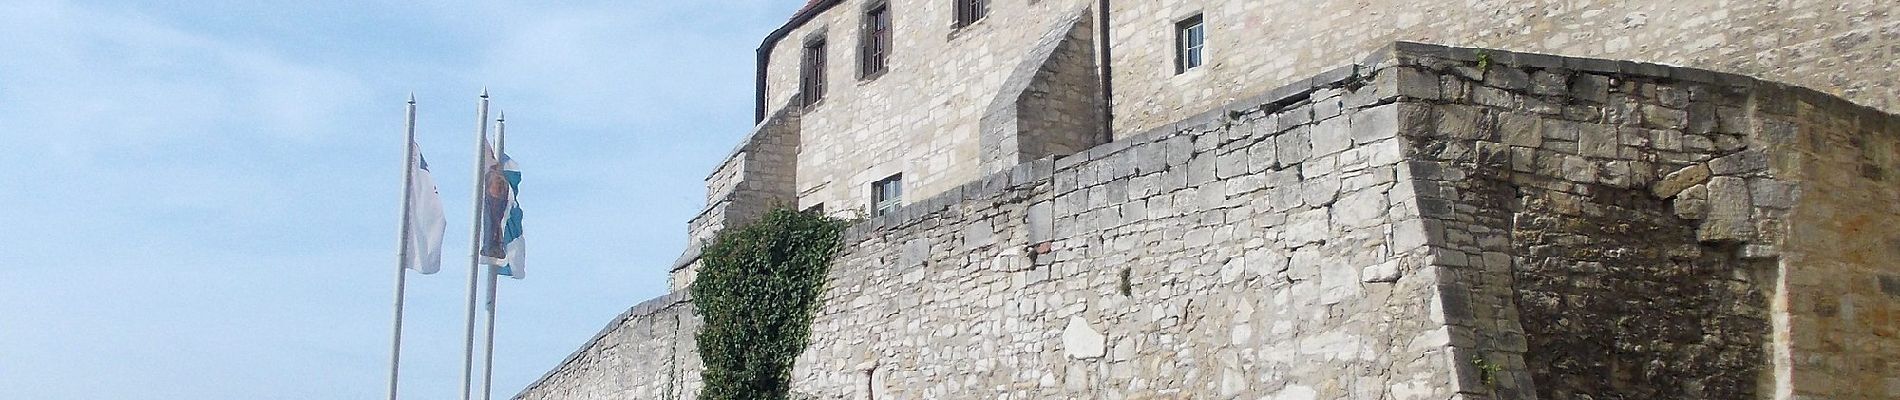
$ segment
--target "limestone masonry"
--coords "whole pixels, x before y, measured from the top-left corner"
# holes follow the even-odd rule
[[[698,262],[696,243],[778,205],[864,219],[850,228],[792,381],[795,393],[827,399],[1900,399],[1900,125],[1900,24],[1894,3],[1749,1],[1507,2],[990,1],[982,18],[958,23],[955,1],[893,0],[878,2],[814,0],[760,47],[760,124],[708,179],[708,206],[688,227],[695,242],[674,265],[674,293],[632,307],[516,399],[692,399],[698,391],[697,317],[686,291]],[[890,17],[887,69],[861,77],[870,16]],[[1398,38],[1563,54],[1431,45]],[[805,98],[816,64],[825,92]]]

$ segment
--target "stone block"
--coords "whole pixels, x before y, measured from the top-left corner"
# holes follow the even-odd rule
[[[1472,87],[1472,101],[1478,104],[1494,107],[1517,107],[1517,95],[1509,91],[1502,89],[1485,86]]]
[[[1399,131],[1399,118],[1398,113],[1399,107],[1395,105],[1384,106],[1362,109],[1353,113],[1350,122],[1350,134],[1354,143],[1359,144],[1370,143],[1396,136]]]
[[[1597,168],[1596,164],[1582,157],[1567,155],[1561,155],[1561,174],[1558,176],[1566,180],[1579,183],[1593,183],[1597,182]]]
[[[1398,95],[1418,99],[1432,100],[1440,98],[1438,76],[1412,68],[1404,67],[1397,67],[1386,70],[1394,72],[1392,82]],[[1383,72],[1380,78],[1384,78]]]
[[[1249,173],[1257,173],[1272,169],[1278,169],[1277,147],[1275,145],[1276,141],[1269,139],[1255,143],[1246,149],[1249,169]]]
[[[1061,336],[1061,342],[1066,356],[1072,359],[1093,359],[1103,357],[1106,353],[1106,337],[1091,327],[1087,321],[1078,316],[1071,316]]]
[[[1308,210],[1292,213],[1287,222],[1283,236],[1292,245],[1300,245],[1322,241],[1330,238],[1331,228],[1328,208],[1315,208]]]
[[[1530,88],[1531,80],[1531,76],[1524,71],[1516,68],[1494,66],[1490,68],[1485,72],[1483,81],[1485,85],[1503,89],[1518,91],[1526,90]]]
[[[1690,187],[1704,183],[1711,177],[1711,172],[1705,165],[1697,164],[1674,171],[1666,175],[1651,188],[1651,192],[1659,198],[1670,198],[1675,196]]]
[[[1496,127],[1496,116],[1486,112],[1481,108],[1465,105],[1443,105],[1436,108],[1434,125],[1437,136],[1453,138],[1485,140],[1491,139]]]
[[[1246,174],[1250,172],[1249,161],[1249,156],[1244,149],[1228,152],[1217,157],[1215,169],[1217,179],[1229,179],[1241,175]]]
[[[1361,276],[1364,283],[1389,283],[1398,281],[1402,275],[1398,260],[1389,260],[1386,262],[1369,266],[1362,269]]]
[[[1285,132],[1275,138],[1275,147],[1277,151],[1277,161],[1279,165],[1289,165],[1303,162],[1309,157],[1311,145],[1308,139],[1307,129],[1302,127]]]
[[[1507,145],[1529,147],[1533,148],[1542,146],[1544,119],[1536,116],[1518,113],[1503,113],[1498,115],[1498,131],[1501,136],[1501,142]]]
[[[1707,187],[1704,183],[1688,187],[1676,195],[1676,199],[1672,204],[1672,210],[1675,215],[1681,218],[1695,220],[1706,219],[1708,215]]]
[[[1715,175],[1740,175],[1763,171],[1768,168],[1769,160],[1765,153],[1753,150],[1748,150],[1709,160],[1708,167],[1711,173]]]
[[[1641,125],[1648,128],[1681,130],[1687,126],[1688,116],[1686,111],[1653,105],[1644,105],[1639,108],[1640,120]]]
[[[1302,182],[1301,196],[1306,204],[1315,205],[1324,205],[1332,203],[1342,185],[1340,179],[1333,175],[1322,176],[1309,178]]]
[[[1351,143],[1349,125],[1349,118],[1341,117],[1334,117],[1320,122],[1313,127],[1308,134],[1311,144],[1311,155],[1318,156],[1336,153],[1344,150],[1349,147]]]
[[[1216,155],[1211,152],[1198,153],[1188,162],[1187,167],[1188,179],[1190,185],[1199,185],[1216,179]]]
[[[1052,201],[1042,201],[1032,205],[1027,209],[1024,222],[1027,227],[1030,244],[1052,241],[1054,237],[1054,215]]]
[[[1373,190],[1360,190],[1343,196],[1333,205],[1332,220],[1333,225],[1345,228],[1362,228],[1380,225],[1385,223],[1384,216],[1388,208],[1387,197],[1383,191]]]
[[[1347,300],[1359,297],[1363,291],[1361,286],[1362,280],[1360,276],[1361,268],[1333,257],[1325,257],[1319,268],[1320,300],[1320,304],[1338,304]]]
[[[1608,104],[1610,84],[1610,80],[1607,76],[1594,74],[1578,74],[1570,86],[1570,96],[1579,99],[1598,104]]]

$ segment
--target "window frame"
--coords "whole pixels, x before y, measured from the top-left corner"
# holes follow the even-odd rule
[[[871,80],[890,70],[889,62],[894,40],[894,27],[891,8],[888,2],[881,2],[870,5],[865,9],[861,26],[859,53],[859,75],[861,80]]]
[[[972,25],[986,17],[988,13],[991,1],[987,0],[953,0],[954,4],[953,6],[954,12],[953,28],[960,28]]]
[[[1207,56],[1207,28],[1203,14],[1198,13],[1176,22],[1174,26],[1176,50],[1174,60],[1176,74],[1182,74],[1205,65]]]
[[[872,182],[870,186],[871,196],[870,213],[873,217],[885,215],[901,207],[903,187],[902,174],[900,173]]]
[[[805,42],[802,48],[799,86],[802,105],[808,107],[816,105],[826,96],[828,81],[827,77],[828,67],[828,40],[821,35]]]

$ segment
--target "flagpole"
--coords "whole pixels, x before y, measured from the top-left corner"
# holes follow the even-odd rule
[[[404,184],[401,196],[401,204],[397,261],[395,271],[395,281],[390,363],[387,399],[393,400],[397,398],[398,382],[406,277],[404,264],[411,256],[411,228],[410,224],[413,187],[413,177],[416,164],[415,124],[416,106],[413,94],[411,94],[406,107],[406,133],[403,180]]]
[[[498,275],[496,266],[490,265],[488,269],[487,283],[488,295],[486,306],[487,312],[485,348],[484,352],[485,358],[484,362],[482,400],[491,400],[493,356],[494,347],[497,288]],[[505,111],[498,111],[495,151],[498,157],[505,155]]]
[[[464,371],[461,390],[461,400],[469,400],[471,394],[473,366],[473,353],[478,271],[480,267],[480,248],[482,244],[483,198],[486,187],[487,167],[484,162],[483,152],[488,150],[486,144],[487,126],[486,122],[489,108],[489,96],[487,90],[484,86],[480,99],[478,110],[478,124],[477,159],[475,167],[475,183],[473,193],[473,221],[471,227],[470,268],[468,273],[467,320],[465,331]]]

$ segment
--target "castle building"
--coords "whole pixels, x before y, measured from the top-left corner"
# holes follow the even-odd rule
[[[688,224],[693,243],[673,265],[673,294],[635,306],[518,398],[693,398],[698,376],[690,286],[700,243],[775,206],[866,218],[849,230],[793,388],[819,398],[1380,399],[1606,399],[1611,398],[1900,399],[1900,229],[1900,91],[1900,6],[1888,1],[1466,1],[1462,2],[1165,0],[811,0],[758,47],[757,126],[707,178],[708,206]]]

